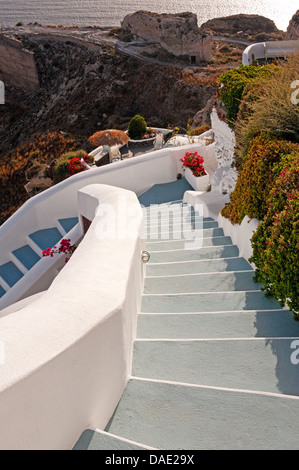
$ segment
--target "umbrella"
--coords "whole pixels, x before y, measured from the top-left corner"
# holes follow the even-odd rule
[[[94,134],[88,139],[91,144],[92,145],[96,147],[101,146],[107,146],[111,147],[117,145],[123,145],[127,143],[130,139],[126,133],[120,130],[112,129],[106,129],[108,130],[99,131]]]

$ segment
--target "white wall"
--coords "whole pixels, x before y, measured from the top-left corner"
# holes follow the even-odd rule
[[[5,362],[0,368],[0,449],[71,449],[83,430],[89,427],[103,429],[113,412],[122,394],[130,373],[131,365],[132,347],[143,288],[143,266],[140,258],[143,244],[138,235],[132,238],[99,240],[96,230],[101,217],[96,214],[92,224],[78,249],[47,291],[26,307],[0,319],[0,341],[4,341],[5,353]],[[126,214],[126,220],[140,228],[142,223],[142,212],[134,193],[120,189],[100,185],[85,188],[80,194],[80,212],[84,214],[91,200],[104,201],[117,209],[119,197],[123,198],[129,206],[133,204],[138,208],[134,215]]]
[[[234,132],[228,125],[227,123],[219,119],[216,109],[214,107],[211,116],[211,122],[214,133],[215,143],[214,149],[218,167],[214,172],[211,181],[212,188],[219,191],[223,194],[229,194],[234,190],[238,175],[236,169],[231,166],[234,160],[234,153],[236,141]]]
[[[168,182],[176,180],[177,173],[181,171],[181,164],[179,160],[188,149],[199,150],[203,144],[191,144],[177,148],[164,149],[94,169],[75,175],[43,192],[27,201],[21,208],[0,227],[0,265],[9,261],[10,252],[26,244],[28,235],[38,229],[56,226],[57,219],[67,217],[73,217],[77,215],[76,199],[78,190],[87,185],[101,183],[134,191],[138,196],[155,184]]]

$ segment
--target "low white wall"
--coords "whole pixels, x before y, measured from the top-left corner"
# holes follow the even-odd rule
[[[176,180],[177,173],[181,171],[182,166],[179,160],[189,149],[201,151],[203,144],[191,144],[175,148],[166,148],[94,169],[75,175],[43,192],[27,201],[21,208],[0,227],[0,265],[10,261],[10,252],[27,243],[26,238],[29,234],[41,228],[54,227],[58,218],[73,217],[77,215],[76,201],[77,191],[87,185],[101,183],[134,191],[138,196],[155,184],[170,182]]]
[[[233,243],[237,245],[239,249],[239,256],[244,257],[247,261],[252,256],[252,252],[251,239],[253,234],[257,229],[259,222],[255,219],[251,219],[247,216],[245,216],[241,224],[242,225],[237,224],[233,225],[228,219],[219,214],[218,219],[219,226],[222,227],[225,234],[226,235],[231,237]],[[254,267],[254,264],[251,265]]]
[[[23,277],[11,288],[7,292],[0,300],[0,318],[8,313],[2,311],[6,309],[6,307],[27,297],[33,295],[49,288],[49,287],[59,272],[63,267],[65,263],[65,256],[57,255],[52,258],[50,257],[42,258],[29,270],[25,273]],[[78,244],[82,237],[82,228],[77,224],[68,234],[72,244]]]
[[[253,234],[256,230],[259,224],[259,222],[255,219],[251,219],[247,216],[245,216],[240,226],[237,224],[233,225],[230,220],[222,216],[220,212],[229,201],[229,195],[224,195],[215,190],[210,192],[205,192],[187,191],[184,196],[184,202],[191,204],[196,210],[196,206],[202,205],[204,217],[213,217],[223,229],[225,235],[231,237],[233,244],[237,245],[239,249],[239,256],[243,257],[247,260],[252,256],[252,248],[250,240]]]
[[[5,362],[0,368],[0,449],[71,449],[83,430],[89,427],[103,429],[111,416],[122,394],[131,370],[132,347],[143,288],[143,266],[140,258],[143,244],[138,235],[127,237],[123,239],[98,239],[97,230],[101,217],[97,213],[85,237],[71,259],[44,294],[28,306],[0,319],[0,341],[4,342]],[[80,211],[83,215],[91,199],[109,204],[117,210],[119,197],[124,198],[129,208],[135,204],[136,211],[133,216],[127,213],[126,218],[128,225],[134,224],[137,230],[141,228],[143,215],[135,194],[121,189],[99,185],[86,188],[80,194]]]

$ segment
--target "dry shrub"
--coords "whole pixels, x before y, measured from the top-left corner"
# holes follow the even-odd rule
[[[293,82],[299,80],[299,54],[296,54],[285,63],[281,64],[267,81],[263,85],[263,93],[250,107],[251,113],[246,117],[239,120],[236,127],[238,154],[241,159],[246,155],[252,139],[262,131],[266,135],[294,142],[299,142],[299,104],[294,104],[291,99],[295,89],[290,87]]]

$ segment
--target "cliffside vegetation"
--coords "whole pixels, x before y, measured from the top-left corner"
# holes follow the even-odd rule
[[[299,148],[299,105],[294,98],[294,89],[290,86],[299,76],[299,56],[294,56],[288,62],[277,66],[270,75],[265,76],[263,67],[252,67],[256,76],[261,72],[263,79],[257,84],[249,74],[247,82],[242,75],[242,92],[242,101],[236,98],[235,82],[239,83],[239,71],[229,71],[228,75],[233,78],[232,83],[225,91],[226,102],[237,115],[234,125],[237,140],[236,159],[239,170],[239,177],[229,204],[222,211],[222,215],[230,219],[233,224],[242,222],[245,215],[262,221],[252,239],[253,255],[250,261],[257,266],[256,280],[262,282],[267,293],[274,296],[283,305],[287,304],[294,313],[295,318],[299,320],[299,263]],[[228,76],[221,77],[229,83]]]

